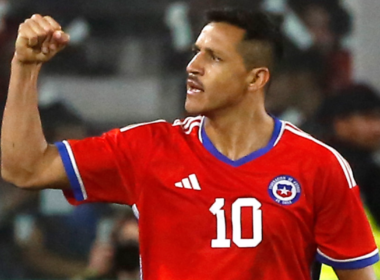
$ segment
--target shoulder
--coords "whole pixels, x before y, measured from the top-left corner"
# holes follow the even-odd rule
[[[145,122],[133,124],[123,127],[119,129],[119,132],[123,133],[128,132],[139,132],[148,131],[154,129],[163,129],[169,125],[169,124],[166,120],[160,119],[158,120],[157,120],[149,122]]]
[[[173,122],[172,126],[178,128],[185,134],[197,133],[202,125],[202,124],[204,117],[200,116],[195,116],[197,117],[188,117],[184,119],[178,119]]]
[[[336,150],[334,148],[310,135],[289,122],[283,121],[283,142],[287,149],[291,150],[306,162],[312,162],[314,166],[318,168],[322,173],[335,174],[339,173],[344,174],[351,188],[357,184],[354,181],[351,168],[345,158]]]
[[[327,144],[320,140],[319,140],[296,126],[286,121],[282,121],[283,125],[283,139],[286,145],[295,149],[307,156],[314,155],[312,156],[324,157],[326,160],[326,157],[333,159],[337,157],[337,156],[341,157],[341,155],[333,148]]]
[[[132,135],[139,135],[143,137],[149,135],[154,137],[157,136],[164,136],[168,137],[177,134],[187,135],[194,134],[198,134],[199,129],[201,125],[203,118],[201,115],[196,117],[189,117],[182,119],[175,119],[172,123],[162,119],[149,122],[139,123],[126,126],[116,130],[115,132],[118,133]]]

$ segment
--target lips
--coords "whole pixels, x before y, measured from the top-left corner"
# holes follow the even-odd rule
[[[187,90],[188,94],[193,94],[201,92],[205,91],[204,90],[204,88],[202,84],[198,79],[193,77],[189,77],[187,80]]]

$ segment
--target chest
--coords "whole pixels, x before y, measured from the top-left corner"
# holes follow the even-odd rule
[[[206,240],[209,245],[216,248],[241,247],[255,247],[259,244],[276,236],[279,238],[291,229],[295,235],[302,231],[302,235],[312,236],[314,218],[313,207],[313,191],[315,182],[310,168],[305,167],[302,163],[294,164],[294,160],[286,157],[262,159],[251,162],[239,167],[235,167],[225,164],[210,156],[197,153],[180,153],[174,151],[163,157],[158,157],[152,160],[148,174],[144,181],[144,191],[141,196],[140,203],[151,223],[155,225],[155,229],[160,228],[167,234],[169,229],[178,236],[202,236],[201,240]]]

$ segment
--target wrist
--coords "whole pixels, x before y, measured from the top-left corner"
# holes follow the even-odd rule
[[[26,63],[19,60],[18,60],[16,54],[11,61],[11,66],[12,72],[16,72],[21,77],[19,78],[24,77],[28,79],[28,77],[37,77],[40,71],[42,65],[43,64],[39,62],[31,63]]]
[[[17,53],[15,53],[13,57],[11,62],[12,66],[21,67],[25,68],[26,69],[40,69],[42,65],[42,62],[27,62],[23,61],[18,58]]]

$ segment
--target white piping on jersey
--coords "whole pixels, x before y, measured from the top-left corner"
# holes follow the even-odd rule
[[[192,122],[188,130],[183,133],[187,134],[190,134],[193,128],[197,126],[200,126],[201,122],[197,121],[198,122]]]
[[[175,119],[172,125],[173,126],[177,126],[182,125],[188,121],[190,119],[188,118],[187,118],[183,120],[179,119]]]
[[[136,204],[133,204],[132,207],[131,207],[134,214],[138,221],[140,216],[139,211]],[[139,267],[140,265],[139,274],[139,279],[142,280],[143,280],[142,266],[141,253],[139,256]]]
[[[198,121],[200,122],[202,117],[200,116],[192,118],[191,119],[191,120],[186,123],[183,127],[186,129],[187,129],[191,126],[193,122]]]
[[[280,120],[281,124],[281,128],[276,140],[273,145],[273,147],[277,145],[277,144],[281,138],[285,129],[285,123],[281,121]]]
[[[136,204],[133,204],[132,206],[132,210],[137,220],[139,220],[139,211]]]
[[[173,127],[174,126],[182,125],[184,129],[190,128],[189,127],[193,121],[200,121],[202,117],[203,116],[198,116],[196,117],[188,117],[182,121],[180,119],[176,119],[173,123]]]
[[[193,128],[200,125],[202,117],[203,116],[198,116],[196,117],[189,117],[182,121],[177,119],[177,120],[174,121],[173,126],[182,126],[183,129],[185,134],[190,134]]]
[[[337,159],[340,164],[345,175],[350,189],[356,186],[356,184],[352,171],[347,162],[336,150],[320,141],[314,138],[310,135],[302,131],[295,127],[291,124],[287,122],[283,122],[286,124],[285,129],[286,129],[300,136],[310,140],[324,147],[333,153]]]
[[[318,254],[319,254],[325,258],[331,261],[336,262],[344,263],[345,262],[350,262],[357,261],[369,258],[375,256],[379,251],[380,250],[376,249],[370,253],[367,254],[359,257],[348,259],[343,259],[345,260],[339,259],[335,259],[328,256],[323,253],[322,253],[320,249],[317,249]]]
[[[175,120],[173,124],[173,126],[183,125],[183,126],[187,124],[188,122],[194,118],[195,117],[188,117],[183,120],[179,119],[177,119]]]
[[[70,158],[71,163],[74,170],[80,186],[83,196],[84,200],[87,200],[87,195],[83,182],[78,169],[72,150],[69,144],[65,139],[63,142],[63,143],[65,146],[67,151]]]
[[[349,164],[346,159],[345,159],[342,157],[344,163],[350,175],[350,178],[352,178],[353,182],[352,181],[354,187],[356,184],[355,180],[354,179],[353,172]]]
[[[166,122],[166,120],[160,119],[158,120],[157,120],[149,122],[140,123],[126,126],[127,127],[120,128],[120,132],[124,132],[131,129],[141,126],[145,125],[154,124],[152,123]]]
[[[201,143],[203,143],[202,132],[202,128],[204,124],[205,117],[203,116],[201,120],[199,132],[198,130],[198,136]]]

